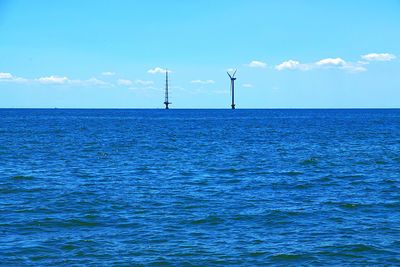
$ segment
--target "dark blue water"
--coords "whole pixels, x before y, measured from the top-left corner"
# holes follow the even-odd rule
[[[107,110],[0,110],[0,261],[2,266],[46,265],[191,266],[340,265],[400,265],[400,110]]]

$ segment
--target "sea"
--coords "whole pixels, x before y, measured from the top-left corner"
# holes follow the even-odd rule
[[[0,109],[0,266],[400,266],[400,109],[225,109],[195,110],[169,109]]]

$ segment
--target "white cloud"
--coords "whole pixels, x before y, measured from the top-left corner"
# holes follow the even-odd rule
[[[213,80],[192,80],[191,83],[196,84],[213,84],[216,82]]]
[[[85,80],[75,79],[70,79],[64,76],[46,76],[37,78],[29,79],[15,76],[9,73],[0,73],[0,81],[16,83],[29,83],[33,84],[38,83],[45,85],[51,85],[60,84],[58,85],[67,84],[73,86],[107,86],[112,87],[115,86],[111,83],[103,81],[93,77],[89,79]]]
[[[366,68],[362,66],[355,66],[351,65],[350,65],[343,66],[343,69],[349,71],[351,73],[358,73],[367,71],[367,68]]]
[[[395,55],[386,53],[378,54],[375,53],[371,54],[364,55],[361,57],[365,60],[354,62],[346,61],[340,57],[334,58],[325,58],[313,63],[301,63],[295,60],[290,60],[283,62],[274,68],[279,71],[286,70],[303,70],[303,71],[315,69],[322,69],[326,68],[343,70],[352,73],[358,73],[367,71],[367,65],[370,64],[370,61],[389,61],[395,59],[396,57]]]
[[[294,60],[287,60],[289,61],[285,61],[275,67],[275,69],[279,71],[286,70],[302,70],[304,71],[309,70],[312,68],[310,64],[303,64],[298,61]]]
[[[130,80],[124,79],[118,79],[117,81],[118,85],[126,86],[130,86],[134,83]]]
[[[101,75],[106,76],[113,76],[116,74],[114,72],[106,71],[107,72],[102,72]]]
[[[10,73],[4,73],[0,72],[0,79],[12,79],[13,77],[14,76]]]
[[[24,78],[18,77],[15,76],[10,73],[0,73],[0,82],[8,82],[21,83],[25,83],[29,81],[29,80]]]
[[[297,68],[300,64],[300,62],[293,60],[289,60],[284,62],[283,62],[275,67],[277,70],[281,71],[287,69],[291,70],[296,69],[297,69]]]
[[[153,85],[154,83],[153,81],[143,80],[137,80],[136,79],[135,84],[146,86]]]
[[[313,63],[301,63],[295,60],[289,60],[284,62],[280,64],[275,67],[278,71],[287,70],[299,70],[306,71],[314,69],[329,68],[341,69],[347,71],[351,73],[356,73],[363,72],[367,70],[365,66],[370,63],[364,61],[352,62],[347,62],[341,58],[326,58]]]
[[[325,58],[327,59],[323,59],[317,62],[316,61],[316,65],[321,66],[342,66],[346,64],[346,63],[343,59],[339,58]]]
[[[255,68],[264,68],[268,65],[264,62],[258,61],[256,60],[251,61],[249,64],[247,64],[248,67]]]
[[[94,78],[87,79],[89,80],[83,81],[83,82],[89,85],[94,85],[107,86],[111,85],[111,84],[102,80],[100,80],[96,78],[92,77]]]
[[[154,74],[164,74],[168,71],[167,70],[160,67],[156,67],[147,71],[149,72],[147,73]],[[172,71],[168,70],[169,73],[172,73],[170,72]]]
[[[29,82],[29,80],[25,78],[19,77],[13,77],[11,81],[17,83],[25,83]]]
[[[45,77],[41,77],[36,80],[39,82],[45,84],[64,84],[68,82],[70,80],[66,77],[54,76],[49,76]]]
[[[392,54],[386,53],[371,53],[362,56],[362,59],[370,61],[390,61],[396,59],[396,56]]]
[[[358,73],[367,71],[367,69],[365,66],[369,64],[369,62],[359,61],[354,63],[352,62],[346,62],[341,68],[351,73]]]
[[[248,83],[241,85],[245,88],[251,88],[254,86],[251,84]]]
[[[113,86],[112,84],[96,78],[92,77],[92,78],[85,80],[73,79],[69,79],[68,82],[69,85],[78,86]]]
[[[326,58],[328,59],[323,59],[315,63],[318,67],[326,67],[342,69],[351,73],[358,73],[367,71],[367,68],[364,66],[369,64],[369,62],[360,61],[356,62],[347,62],[341,58]]]

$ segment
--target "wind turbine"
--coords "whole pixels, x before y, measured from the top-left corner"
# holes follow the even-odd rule
[[[231,81],[231,85],[230,89],[232,100],[231,108],[234,109],[235,109],[234,94],[234,87],[235,79],[236,81],[235,75],[237,71],[238,70],[235,70],[232,75],[228,72],[227,73]]]

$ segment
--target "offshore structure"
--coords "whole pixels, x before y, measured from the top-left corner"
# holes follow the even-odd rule
[[[229,72],[229,70],[227,73],[229,77],[231,82],[230,84],[231,102],[231,109],[235,110],[235,93],[234,89],[236,77],[235,77],[237,70],[235,70],[232,75]],[[169,105],[173,103],[169,102],[169,87],[168,70],[166,70],[166,74],[165,91],[165,99],[164,101],[165,109],[169,109]]]
[[[235,79],[236,81],[235,75],[237,71],[238,70],[235,70],[232,75],[228,72],[227,73],[231,81],[231,85],[230,89],[232,101],[231,106],[232,109],[235,109],[234,92],[234,87]]]
[[[173,103],[169,102],[169,93],[168,89],[169,91],[168,78],[168,70],[166,70],[166,79],[165,94],[165,102],[164,100],[165,109],[169,109],[169,105]]]

